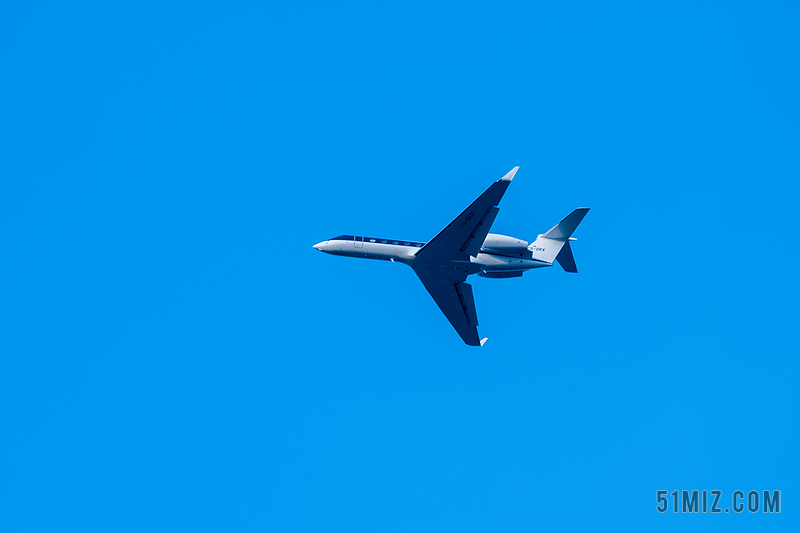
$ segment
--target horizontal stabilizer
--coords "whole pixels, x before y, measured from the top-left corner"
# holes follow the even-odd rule
[[[556,258],[559,263],[566,272],[577,273],[577,268],[575,263],[574,258],[569,241],[567,241],[561,249],[559,253]]]
[[[543,235],[546,238],[556,240],[566,240],[569,238],[588,212],[589,208],[576,208],[571,214],[566,217],[557,225]]]

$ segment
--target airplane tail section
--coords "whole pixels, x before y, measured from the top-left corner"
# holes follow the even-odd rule
[[[540,235],[528,248],[532,253],[533,258],[551,263],[556,259],[566,272],[578,272],[569,242],[572,234],[590,209],[586,208],[578,208],[547,232]]]
[[[577,268],[574,259],[569,241],[566,241],[556,257],[556,259],[558,262],[566,272],[577,273]]]

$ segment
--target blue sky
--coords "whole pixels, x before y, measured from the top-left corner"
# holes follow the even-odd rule
[[[797,278],[800,10],[790,3],[437,3],[283,3],[79,3],[73,4],[6,2],[0,9],[0,237],[4,256],[0,286],[0,528],[6,531],[710,531],[797,531],[798,449]],[[326,256],[310,246],[343,232],[427,241],[495,180],[520,165],[492,230],[530,241],[579,205],[593,208],[576,233],[577,276],[553,267],[512,280],[471,279],[486,347],[465,347],[407,266]],[[659,514],[655,508],[659,490],[722,490],[726,508],[734,490],[782,490],[782,514]]]

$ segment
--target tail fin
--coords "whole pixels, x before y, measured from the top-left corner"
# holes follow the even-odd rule
[[[540,235],[528,248],[532,252],[533,258],[551,263],[556,259],[566,272],[577,272],[569,241],[572,234],[590,209],[586,208],[578,208],[565,218],[561,222],[544,234]]]

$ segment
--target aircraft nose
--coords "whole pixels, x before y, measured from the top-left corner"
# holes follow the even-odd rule
[[[314,245],[313,248],[320,251],[323,251],[326,243],[326,241],[324,241]]]

